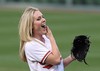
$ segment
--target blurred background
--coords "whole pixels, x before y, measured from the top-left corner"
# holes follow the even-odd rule
[[[99,64],[100,58],[100,53],[99,55],[100,49],[100,10],[100,0],[0,0],[0,71],[29,71],[29,69],[27,63],[21,61],[19,57],[19,41],[18,26],[20,18],[23,12],[26,7],[31,6],[39,8],[44,15],[47,21],[47,24],[52,30],[57,43],[63,58],[67,57],[70,53],[70,51],[72,47],[72,42],[75,36],[82,34],[89,36],[90,36],[91,46],[87,57],[86,60],[89,65],[86,65],[77,61],[72,62],[69,66],[65,68],[65,71],[100,71],[100,62]]]

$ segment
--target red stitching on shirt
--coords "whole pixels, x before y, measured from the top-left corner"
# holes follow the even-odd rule
[[[46,65],[42,68],[45,68],[50,69],[53,65],[48,64],[50,65]]]
[[[42,65],[43,61],[50,51],[48,51],[42,59],[40,63],[41,63]]]

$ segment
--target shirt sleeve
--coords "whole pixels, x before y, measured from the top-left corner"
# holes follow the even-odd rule
[[[26,58],[32,61],[37,61],[41,63],[44,63],[49,54],[51,54],[51,51],[44,46],[38,43],[35,43],[33,44],[29,42],[28,41],[25,45],[25,50]]]

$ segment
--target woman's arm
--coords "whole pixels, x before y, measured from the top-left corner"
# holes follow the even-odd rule
[[[57,45],[52,33],[50,29],[49,28],[48,26],[47,28],[47,34],[46,34],[50,41],[51,42],[52,52],[47,58],[45,62],[49,64],[50,64],[54,65],[59,64],[61,59],[60,58],[60,53]]]
[[[63,60],[64,64],[64,68],[65,67],[71,63],[72,61],[77,60],[73,57],[75,56],[70,55]]]

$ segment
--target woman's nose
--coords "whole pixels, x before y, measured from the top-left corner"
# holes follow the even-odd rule
[[[41,20],[44,22],[46,22],[46,19],[44,18]]]

